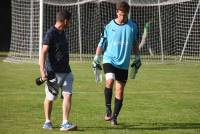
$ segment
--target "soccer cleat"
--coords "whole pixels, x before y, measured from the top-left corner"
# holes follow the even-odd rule
[[[43,126],[44,129],[47,129],[52,130],[52,123],[50,122],[45,123],[47,122],[45,122]]]
[[[66,123],[61,125],[60,131],[70,131],[78,129],[77,128],[77,126],[72,124],[69,122]]]
[[[106,114],[104,119],[106,120],[104,121],[110,121],[112,118],[112,114]]]
[[[117,119],[112,118],[111,121],[111,125],[113,125],[113,126],[117,125]]]

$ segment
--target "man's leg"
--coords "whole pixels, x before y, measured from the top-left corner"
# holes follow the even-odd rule
[[[51,130],[52,129],[51,116],[52,109],[53,103],[53,101],[51,101],[46,98],[45,97],[44,104],[44,110],[45,118],[45,122],[43,126],[44,129],[48,129]]]
[[[61,76],[64,80],[62,86],[63,103],[62,107],[63,113],[63,120],[60,130],[63,131],[75,130],[77,127],[77,126],[70,123],[69,120],[69,116],[71,109],[71,103],[72,93],[73,77],[72,73],[68,73],[70,74],[65,74]]]
[[[71,108],[71,97],[72,95],[71,94],[67,94],[65,91],[63,94],[63,103],[62,107],[63,111],[63,122],[66,122],[64,123],[68,122],[70,112]]]
[[[45,97],[44,104],[44,110],[46,122],[50,122],[51,118],[52,107],[53,105],[53,101],[51,101],[46,98]]]
[[[113,79],[110,79],[106,80],[106,86],[104,90],[105,100],[106,110],[106,114],[105,119],[106,121],[111,120],[112,114],[111,104],[112,100],[112,92],[114,80]]]
[[[65,131],[76,130],[77,128],[77,126],[70,123],[69,120],[69,116],[71,109],[71,100],[72,94],[71,94],[67,92],[63,92],[63,103],[62,107],[63,111],[63,121],[60,129],[61,131]]]
[[[113,86],[115,79],[114,68],[111,64],[107,63],[103,64],[103,67],[105,75],[106,81],[106,85],[104,91],[105,99],[106,113],[105,120],[108,121],[112,119],[112,111],[111,106],[112,98]]]
[[[122,107],[124,91],[125,83],[118,81],[116,81],[116,85],[115,89],[116,87],[115,94],[115,104],[113,114],[113,118],[111,122],[113,125],[117,125],[117,118]]]
[[[56,96],[51,93],[48,88],[48,86],[49,85],[45,84],[45,91],[46,97],[44,101],[44,110],[45,118],[45,122],[43,126],[44,129],[52,129],[51,115],[53,104],[53,102],[56,98]]]

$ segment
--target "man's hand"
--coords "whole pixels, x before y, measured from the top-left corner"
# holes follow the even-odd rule
[[[148,23],[145,23],[144,27],[145,29],[149,29],[150,27],[150,22],[146,22]]]
[[[96,83],[97,82],[98,83],[102,81],[102,74],[101,73],[102,69],[101,64],[100,65],[101,60],[100,56],[96,55],[95,54],[94,60],[92,64],[92,68],[94,73]]]
[[[39,77],[35,79],[36,86],[37,84],[38,86],[44,83],[47,79],[43,79],[42,77]]]
[[[102,70],[101,63],[100,65],[101,59],[101,57],[97,55],[95,55],[93,63],[93,68],[98,68],[96,69]]]
[[[95,55],[94,60],[94,61],[96,64],[100,64],[101,60],[101,57],[99,55]]]
[[[130,79],[135,79],[136,75],[137,74],[139,69],[141,65],[141,62],[140,55],[136,55],[135,60],[132,62],[130,70]]]
[[[35,79],[35,81],[36,85],[40,86],[41,85],[46,81],[51,80],[53,80],[55,77],[54,73],[50,72],[47,72],[47,75],[42,76]]]
[[[141,60],[140,55],[136,55],[135,60],[135,65],[137,69],[139,69],[141,65]]]

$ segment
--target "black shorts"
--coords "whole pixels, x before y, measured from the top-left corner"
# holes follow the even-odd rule
[[[103,63],[103,68],[105,75],[107,73],[111,73],[115,74],[115,79],[118,81],[122,81],[120,82],[126,83],[128,78],[128,70],[117,68],[113,66],[113,65],[109,63],[105,63],[104,65]]]

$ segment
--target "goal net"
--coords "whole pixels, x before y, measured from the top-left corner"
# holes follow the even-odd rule
[[[44,34],[50,26],[55,25],[56,12],[62,9],[66,9],[72,13],[72,22],[70,26],[66,31],[69,38],[70,61],[91,61],[95,53],[96,47],[100,39],[100,35],[105,25],[115,17],[115,4],[118,0],[41,0],[16,0],[12,0],[12,29],[10,51],[6,61],[15,62],[38,62],[39,52],[41,45],[42,32]],[[131,6],[129,17],[138,23],[140,31],[140,38],[141,40],[145,22],[150,22],[150,26],[145,44],[144,45],[141,50],[141,56],[144,62],[151,63],[166,63],[173,62],[171,63],[184,62],[200,62],[200,0],[126,0]]]

